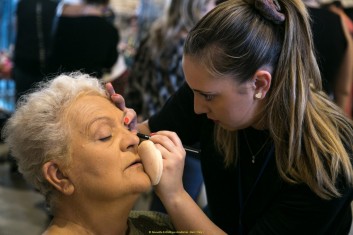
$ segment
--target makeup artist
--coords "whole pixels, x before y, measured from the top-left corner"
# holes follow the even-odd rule
[[[333,102],[322,91],[320,73],[314,52],[307,9],[301,0],[229,0],[219,5],[199,21],[189,33],[184,46],[183,66],[186,82],[169,100],[159,112],[136,127],[145,134],[165,129],[176,132],[184,144],[189,145],[201,141],[200,155],[208,202],[207,214],[214,224],[228,234],[302,235],[325,234],[349,234],[352,218],[351,210],[353,175],[352,165],[353,133],[353,124]],[[221,234],[214,227],[210,227],[206,215],[192,202],[180,183],[176,184],[169,164],[165,163],[164,173],[156,191],[177,229],[202,230],[206,234]],[[109,89],[113,100],[124,109],[123,98]],[[126,121],[134,126],[136,120],[134,112],[127,112]]]

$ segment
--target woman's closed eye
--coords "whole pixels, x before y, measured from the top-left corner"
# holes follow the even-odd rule
[[[99,141],[105,142],[110,140],[112,137],[112,135],[108,135],[110,136],[104,136],[106,137],[99,138]]]
[[[112,139],[113,133],[111,127],[105,126],[102,127],[97,131],[95,135],[95,139],[101,142],[106,142]]]

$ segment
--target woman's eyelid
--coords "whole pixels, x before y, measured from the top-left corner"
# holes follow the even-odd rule
[[[95,140],[104,141],[105,141],[112,137],[113,135],[113,127],[110,125],[106,123],[102,124],[98,124],[98,125],[94,131],[93,134]]]
[[[198,95],[202,97],[207,101],[211,101],[215,96],[215,94],[206,93],[199,91],[195,91],[194,89],[193,93],[194,91],[194,95]]]
[[[201,95],[208,101],[213,99],[215,95],[213,94],[202,93]]]
[[[110,135],[105,137],[99,138],[99,141],[105,142],[111,139],[112,137],[112,135]]]
[[[99,141],[107,141],[112,138],[114,134],[113,134],[115,129],[119,129],[119,126],[128,129],[130,132],[130,130],[128,126],[124,124],[124,114],[120,119],[120,116],[117,120],[117,118],[102,117],[98,118],[89,125],[88,128],[93,135],[92,137],[96,140]]]
[[[116,126],[110,126],[110,124],[108,130],[106,129],[102,129],[107,127],[106,126],[104,127],[100,127],[103,128],[97,131],[99,132],[103,132],[104,134],[101,133],[97,135],[101,136],[98,139],[101,141],[106,141],[112,138],[113,136],[114,129],[118,130],[119,128]],[[121,123],[122,127],[126,129],[127,131],[132,132],[132,131],[130,127],[130,126],[125,124],[123,120]],[[109,133],[106,132],[110,131],[109,132]],[[105,132],[107,133],[104,133]]]
[[[101,127],[103,128],[99,128],[95,133],[95,135],[94,135],[96,140],[104,141],[107,140],[113,136],[113,133],[112,128],[111,128]]]

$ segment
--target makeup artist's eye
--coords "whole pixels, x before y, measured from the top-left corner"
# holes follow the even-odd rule
[[[206,94],[201,94],[204,98],[206,101],[211,101],[215,96],[214,95]]]

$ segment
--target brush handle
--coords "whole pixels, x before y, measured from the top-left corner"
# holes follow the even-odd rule
[[[201,151],[202,150],[198,149],[188,146],[183,145],[184,148],[186,152],[195,154],[199,154]],[[142,139],[148,140],[150,137],[151,136],[140,133],[137,133],[137,136]]]

